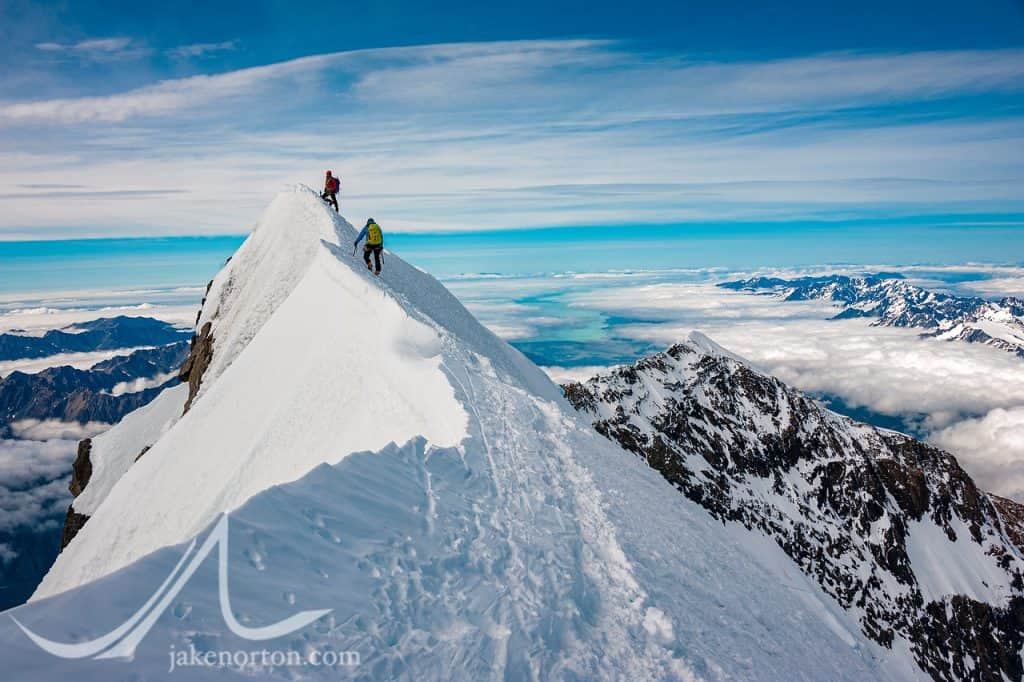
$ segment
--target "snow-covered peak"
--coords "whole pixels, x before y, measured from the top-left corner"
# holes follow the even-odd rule
[[[434,279],[389,254],[383,282],[375,279],[352,254],[353,227],[324,208],[313,192],[301,187],[277,197],[250,236],[212,284],[198,327],[207,327],[212,357],[197,383],[199,390],[185,416],[168,420],[166,409],[152,409],[137,419],[134,414],[98,441],[93,463],[96,479],[87,484],[76,511],[91,517],[42,582],[36,597],[58,592],[109,573],[160,547],[181,542],[199,532],[219,513],[232,510],[262,490],[299,478],[321,463],[335,463],[351,451],[372,450],[420,436],[437,445],[456,445],[466,434],[466,412],[456,400],[440,356],[452,333],[434,321],[441,318],[481,346],[492,345],[490,356],[503,366],[505,380],[527,387],[539,384],[551,394],[555,390],[546,377],[474,321]],[[173,411],[180,398],[157,399]],[[409,303],[409,297],[432,305],[417,308]],[[138,435],[155,433],[160,437],[148,443]]]
[[[483,327],[435,278],[390,253],[385,254],[385,276],[377,283],[363,270],[361,256],[352,247],[357,231],[347,220],[326,210],[310,188],[299,185],[292,191],[279,194],[272,202],[247,239],[212,282],[197,323],[197,332],[209,321],[215,341],[213,359],[203,376],[203,386],[209,386],[229,366],[277,309],[292,293],[318,261],[341,272],[354,269],[362,285],[369,284],[398,303],[406,313],[443,330],[497,361],[510,376],[534,392],[554,396],[557,391],[546,375]],[[326,302],[322,313],[330,313],[330,302]],[[334,286],[343,284],[335,279]]]
[[[351,227],[345,221],[326,221],[319,207],[307,200],[311,190],[297,187],[293,192],[280,193],[271,203],[243,244],[211,282],[197,324],[197,331],[209,322],[216,342],[216,352],[202,379],[207,389],[237,357],[278,308],[293,292],[309,271],[325,244],[338,245],[355,237]]]
[[[730,358],[739,362],[747,364],[752,364],[745,359],[720,345],[702,332],[694,330],[687,335],[687,341],[690,345],[708,355]]]

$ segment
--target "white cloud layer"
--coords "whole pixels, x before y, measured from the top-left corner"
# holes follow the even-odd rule
[[[6,376],[11,373],[16,371],[28,374],[35,374],[53,367],[68,366],[78,369],[87,369],[98,363],[118,356],[127,355],[138,350],[152,348],[152,346],[141,346],[113,350],[70,353],[61,353],[39,358],[0,361],[0,377]]]
[[[150,378],[141,377],[131,381],[120,382],[113,387],[110,391],[110,395],[117,396],[138,392],[160,386],[178,375],[178,371],[170,371],[172,372],[162,373]]]
[[[78,440],[95,436],[110,428],[111,424],[95,421],[85,423],[71,422],[66,422],[55,419],[40,420],[36,419],[24,419],[13,422],[9,425],[12,433],[16,438],[31,441]]]
[[[561,366],[547,366],[541,367],[555,383],[562,384],[575,381],[582,382],[598,374],[606,371],[611,366],[605,365],[594,365],[592,366],[560,367]]]
[[[39,532],[58,529],[61,516],[71,498],[67,485],[77,445],[75,440],[52,440],[41,442],[34,441],[0,440],[0,532],[10,532],[20,527]]]
[[[71,291],[42,294],[24,293],[0,293],[0,333],[13,332],[38,336],[52,329],[59,329],[103,317],[153,317],[184,328],[190,328],[194,323],[203,291],[203,287],[188,287],[167,291],[154,291],[136,290],[115,292],[103,291]],[[155,302],[136,303],[141,299]]]
[[[968,419],[931,434],[930,440],[938,446],[958,454],[962,465],[980,481],[987,484],[988,488],[1018,500],[1024,500],[1024,405],[1008,409],[996,408],[980,419]]]

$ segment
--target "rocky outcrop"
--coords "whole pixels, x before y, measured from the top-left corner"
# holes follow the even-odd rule
[[[203,376],[213,359],[213,350],[214,338],[212,334],[212,322],[206,321],[198,333],[191,338],[189,354],[179,371],[179,380],[189,383],[189,394],[184,406],[183,413],[187,413],[200,388]],[[214,280],[209,280],[201,304],[196,316],[196,325],[199,325]],[[226,266],[231,260],[231,256],[225,262]]]
[[[593,421],[596,430],[646,460],[687,497],[723,521],[736,522],[771,537],[800,568],[860,620],[865,635],[890,648],[898,638],[908,641],[920,667],[937,679],[1020,679],[1021,600],[1024,596],[1024,562],[1020,546],[1020,505],[982,493],[951,455],[903,435],[860,424],[829,411],[796,390],[711,347],[709,340],[699,337],[636,363],[563,388],[568,401]],[[935,594],[929,573],[944,567],[914,565],[914,543],[937,542],[954,555],[968,550],[977,562],[994,562],[1002,573],[997,583],[980,588],[992,597],[983,601],[961,594]]]
[[[72,467],[72,477],[69,486],[69,490],[74,497],[79,496],[83,491],[88,483],[92,473],[92,465],[90,457],[91,453],[92,439],[87,438],[79,442],[77,450],[77,454]]]
[[[199,389],[203,375],[212,360],[213,346],[212,325],[208,321],[198,333],[192,336],[186,356],[183,344],[176,344],[159,349],[140,351],[126,358],[115,358],[99,363],[88,371],[121,377],[128,367],[135,367],[139,363],[132,360],[138,354],[148,354],[142,359],[151,365],[150,370],[165,366],[169,361],[171,368],[178,367],[178,376],[164,385],[135,393],[126,394],[131,408],[121,411],[113,421],[117,421],[127,413],[148,403],[170,384],[177,382],[189,382],[189,395],[183,411],[188,410]],[[70,488],[73,496],[77,497],[85,488],[92,473],[91,452],[91,438],[79,442],[78,454],[74,463]],[[65,547],[75,536],[88,520],[89,516],[75,511],[73,502],[68,508],[63,530],[61,548]],[[52,382],[50,375],[63,376],[73,373],[83,373],[68,366],[48,371],[44,378]],[[73,403],[79,399],[74,391],[62,399]],[[146,445],[132,461],[140,460],[151,446]],[[42,402],[61,403],[52,397],[42,396]],[[3,395],[4,380],[0,380],[0,399]],[[103,381],[103,387],[114,384],[108,379]],[[208,293],[213,280],[207,286]],[[115,397],[103,394],[110,399]]]
[[[152,445],[148,445],[142,448],[142,449],[133,461],[136,462],[138,461],[151,449]]]
[[[1008,538],[1024,553],[1024,505],[1009,499],[990,494],[990,498],[1002,517],[1004,528]]]
[[[927,670],[936,680],[1020,680],[1024,675],[1021,652],[1024,644],[1024,598],[1018,595],[1012,597],[1005,607],[996,607],[958,594],[945,603],[931,602],[925,608],[925,616],[914,626],[915,642],[915,654],[927,661]]]
[[[189,394],[184,407],[184,412],[188,411],[201,386],[203,375],[213,359],[213,352],[214,338],[211,331],[212,327],[211,322],[206,322],[198,334],[192,338],[189,354],[179,373],[179,380],[189,383]]]
[[[67,512],[63,528],[60,548],[63,550],[73,539],[89,519],[89,516],[75,512],[73,506],[69,506]]]
[[[91,451],[92,447],[92,440],[87,438],[79,442],[76,457],[72,466],[72,476],[69,485],[69,490],[74,498],[78,497],[84,490],[90,480],[92,473]],[[72,502],[68,507],[62,534],[61,545],[61,550],[71,541],[88,520],[89,516],[75,512]]]

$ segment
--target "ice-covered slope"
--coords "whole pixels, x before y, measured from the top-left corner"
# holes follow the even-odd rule
[[[22,624],[53,640],[82,641],[101,636],[125,621],[158,587],[192,537],[201,541],[221,512],[233,510],[228,565],[232,613],[248,627],[257,627],[305,609],[331,609],[319,622],[272,642],[249,642],[231,633],[219,610],[217,570],[212,557],[159,617],[130,660],[63,661],[39,650],[9,618],[0,619],[0,653],[19,680],[73,673],[79,679],[157,678],[168,668],[168,650],[346,650],[361,654],[355,674],[370,679],[909,679],[918,675],[908,651],[882,649],[860,633],[858,623],[759,534],[715,520],[638,460],[599,435],[575,413],[541,371],[481,326],[436,280],[388,253],[383,279],[377,281],[351,254],[352,229],[306,189],[279,196],[254,233],[214,282],[199,323],[208,340],[196,345],[191,405],[115,483],[55,565],[31,603],[10,613]],[[336,679],[342,670],[273,666],[237,674]],[[205,678],[208,670],[177,670],[175,677]]]

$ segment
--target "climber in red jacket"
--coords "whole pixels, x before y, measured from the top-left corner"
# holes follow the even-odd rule
[[[337,178],[332,176],[332,171],[327,169],[326,174],[324,191],[321,195],[322,199],[332,205],[337,213],[339,211],[339,207],[337,199],[337,195],[340,190],[340,182]]]

